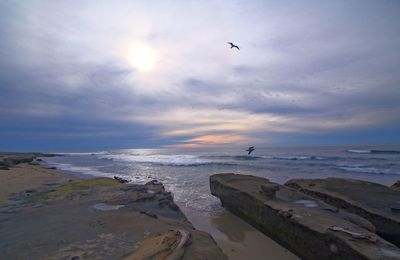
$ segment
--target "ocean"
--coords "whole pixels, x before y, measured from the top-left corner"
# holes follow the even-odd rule
[[[218,244],[231,260],[242,259],[251,254],[255,260],[264,259],[266,255],[270,255],[274,259],[299,259],[284,248],[243,221],[223,209],[220,204],[219,199],[211,195],[209,187],[209,176],[218,173],[233,173],[254,175],[264,177],[281,184],[290,179],[299,178],[318,178],[335,177],[361,179],[386,185],[390,185],[400,179],[400,145],[388,146],[341,146],[257,148],[251,155],[247,155],[246,148],[214,149],[131,149],[69,153],[64,153],[60,156],[43,158],[45,163],[62,171],[90,178],[94,176],[112,177],[117,176],[127,179],[135,183],[145,183],[152,180],[157,180],[163,183],[166,189],[172,192],[175,201],[196,228],[210,233]]]
[[[82,176],[105,176],[109,177],[118,176],[136,183],[144,183],[155,179],[160,181],[165,185],[166,189],[172,192],[177,203],[193,210],[212,213],[219,205],[219,201],[210,194],[209,187],[209,175],[228,172],[261,176],[282,184],[290,179],[299,178],[315,178],[336,177],[362,179],[386,185],[390,185],[400,179],[400,146],[325,146],[323,147],[292,147],[270,148],[257,148],[250,156],[244,149],[214,149],[210,150],[198,149],[129,149],[80,153],[65,153],[61,156],[44,158],[46,163],[63,171],[78,174]]]

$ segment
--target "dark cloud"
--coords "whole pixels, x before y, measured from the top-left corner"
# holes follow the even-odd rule
[[[141,2],[121,1],[116,4],[105,2],[96,3],[73,1],[30,1],[26,2],[4,1],[0,3],[0,105],[0,149],[63,149],[129,147],[152,147],[167,144],[181,143],[198,137],[218,134],[227,139],[246,140],[252,139],[267,143],[277,139],[281,143],[317,143],[346,142],[350,140],[381,142],[399,142],[395,129],[400,130],[400,72],[400,55],[398,51],[400,44],[400,5],[398,1],[344,1],[326,2],[305,0],[300,2],[288,1],[235,1],[198,3],[194,2]],[[129,48],[138,42],[145,43],[157,51],[156,65],[152,71],[144,72],[129,63]],[[242,50],[232,52],[226,41],[236,41]],[[310,133],[319,135],[313,140]]]

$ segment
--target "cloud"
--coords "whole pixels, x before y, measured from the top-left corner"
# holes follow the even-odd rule
[[[206,136],[201,136],[186,140],[186,142],[194,144],[212,145],[231,144],[244,144],[255,141],[255,138],[250,138],[246,136],[242,135],[204,135]]]
[[[112,4],[103,0],[97,3],[73,1],[32,1],[26,2],[4,1],[0,2],[0,56],[0,124],[4,135],[11,136],[16,132],[24,133],[23,126],[29,125],[25,133],[41,136],[42,140],[54,140],[63,136],[70,139],[92,135],[115,141],[120,148],[122,139],[131,145],[135,142],[152,146],[173,145],[188,147],[254,142],[269,143],[279,134],[282,143],[294,136],[314,134],[325,134],[330,137],[355,130],[362,132],[380,128],[382,132],[400,128],[399,119],[400,104],[399,77],[400,58],[398,50],[400,43],[400,4],[395,1],[380,3],[373,1],[340,1],[323,3],[309,0],[300,2],[286,1],[208,1],[204,2],[158,1],[121,1]],[[156,59],[153,70],[142,72],[129,63],[130,50],[138,43],[148,45],[155,53]],[[229,40],[239,45],[242,50],[233,52],[228,45]]]

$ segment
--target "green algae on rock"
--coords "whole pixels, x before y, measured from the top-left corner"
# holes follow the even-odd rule
[[[147,238],[173,230],[179,231],[179,237],[173,238],[172,243],[166,247],[169,256],[177,256],[184,260],[194,259],[227,260],[226,256],[207,233],[195,230],[191,224],[173,201],[173,196],[165,190],[162,184],[158,182],[151,182],[146,185],[132,184],[122,184],[117,180],[106,178],[80,179],[69,175],[60,174],[53,170],[45,169],[38,165],[31,165],[24,163],[16,167],[12,166],[10,171],[4,172],[3,175],[11,175],[23,170],[30,178],[37,179],[38,168],[48,172],[53,172],[55,178],[38,180],[34,187],[28,185],[24,188],[13,190],[14,200],[6,203],[0,203],[0,259],[120,259],[125,256],[136,255],[138,247],[144,240],[151,249],[155,247]],[[14,181],[20,181],[17,177]]]
[[[121,184],[118,181],[110,178],[100,177],[102,178],[80,179],[75,179],[65,184],[59,186],[53,187],[49,190],[44,191],[36,194],[30,197],[23,202],[28,203],[34,203],[47,202],[57,200],[61,200],[67,198],[73,198],[77,199],[81,196],[85,196],[90,192],[95,192],[99,190],[103,187],[107,187]]]

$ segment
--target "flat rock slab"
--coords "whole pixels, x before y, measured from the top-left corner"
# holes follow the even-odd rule
[[[368,220],[375,225],[377,233],[398,246],[400,245],[400,191],[390,188],[386,186],[366,181],[350,179],[336,178],[327,178],[325,179],[296,179],[288,181],[285,185],[296,189],[302,192],[317,198],[321,199],[330,204],[336,207],[341,208],[359,215]]]
[[[75,179],[61,185],[53,185],[50,190],[32,192],[31,196],[21,196],[14,204],[0,205],[0,259],[165,259],[163,258],[151,258],[157,253],[168,259],[204,259],[227,260],[227,258],[208,234],[194,229],[174,202],[171,194],[165,191],[161,183],[150,183],[146,185],[121,184],[116,180],[108,178],[95,178],[93,179]],[[162,240],[151,240],[156,237],[162,237]]]
[[[304,259],[400,259],[400,249],[370,231],[374,228],[368,221],[353,214],[340,210],[312,197],[288,187],[273,183],[266,179],[254,176],[227,173],[210,176],[210,187],[213,195],[219,197],[223,206],[248,222],[299,256]]]

